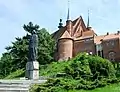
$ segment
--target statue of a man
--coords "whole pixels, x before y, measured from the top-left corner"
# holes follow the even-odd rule
[[[33,30],[30,36],[29,43],[29,59],[28,57],[29,61],[36,61],[37,57],[37,53],[38,43],[38,38],[37,34],[35,30]]]

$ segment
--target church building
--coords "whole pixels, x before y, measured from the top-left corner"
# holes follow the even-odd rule
[[[53,37],[55,40],[57,45],[56,46],[57,50],[56,48],[55,55],[55,59],[60,61],[63,60],[67,60],[74,57],[79,53],[81,52],[85,52],[92,55],[97,55],[104,58],[109,59],[111,61],[120,61],[120,31],[117,32],[113,34],[106,33],[108,34],[98,36],[92,28],[92,27],[89,26],[89,18],[88,16],[88,21],[87,26],[86,26],[82,17],[83,16],[81,16],[74,20],[73,21],[69,19],[69,9],[68,11],[68,15],[67,19],[66,24],[64,27],[62,24],[62,19],[60,19],[60,22],[58,27],[59,29],[55,32],[53,33]]]

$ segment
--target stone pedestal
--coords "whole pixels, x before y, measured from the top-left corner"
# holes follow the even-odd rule
[[[36,61],[30,61],[32,62],[27,62],[26,67],[26,75],[25,73],[26,78],[31,79],[39,79],[39,63]]]

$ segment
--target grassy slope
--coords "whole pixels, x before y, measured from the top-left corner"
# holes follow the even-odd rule
[[[51,76],[62,71],[64,68],[64,66],[70,64],[67,62],[54,62],[50,64],[45,66],[41,66],[40,69],[39,74],[40,72],[40,76]],[[20,77],[24,77],[25,73],[26,72],[22,69],[20,69],[16,71],[5,77],[4,79],[19,79]]]
[[[20,69],[16,71],[5,77],[4,79],[19,79],[19,78],[24,76],[25,75],[25,71],[22,69]]]
[[[89,91],[81,90],[82,91],[78,90],[79,91],[75,90],[74,91],[72,90],[67,92],[120,92],[120,83],[118,84],[112,84],[102,88],[97,88],[93,90],[87,90]]]
[[[45,67],[41,67],[40,71],[40,75],[43,76],[51,76],[55,74],[63,71],[65,67],[65,66],[70,64],[70,62],[53,62],[53,63],[48,65]]]

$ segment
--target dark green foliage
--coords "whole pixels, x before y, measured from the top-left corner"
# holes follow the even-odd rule
[[[52,60],[53,62],[53,56],[55,48],[55,42],[52,38],[50,34],[46,31],[47,30],[43,28],[43,30],[42,28],[39,32],[38,30],[38,37],[39,41],[38,48],[38,60],[40,63],[41,64],[49,64]]]
[[[116,70],[116,77],[119,77],[120,79],[120,63],[118,62],[114,62],[113,64]]]
[[[21,69],[25,69],[25,66],[28,60],[28,40],[29,36],[27,33],[27,35],[22,37],[22,38],[17,37],[16,39],[15,37],[15,42],[12,42],[12,46],[10,46],[6,47],[7,52],[2,55],[0,62],[0,78],[2,78],[17,70]],[[40,64],[40,65],[45,64],[47,64],[53,61],[53,54],[55,47],[55,43],[51,36],[44,28],[39,30],[39,26],[37,25],[33,26],[32,22],[31,21],[28,25],[24,25],[24,29],[29,33],[31,33],[31,29],[33,29],[37,32],[39,41],[38,44],[38,60]]]
[[[66,67],[65,70],[66,74],[67,74],[71,75],[74,79],[80,77],[84,79],[91,80],[91,79],[93,80],[97,79],[101,80],[100,79],[105,77],[106,78],[115,78],[115,70],[112,64],[112,63],[107,60],[97,56],[88,56],[84,54],[83,54],[76,56],[73,60],[72,58],[73,63],[72,61],[71,65]]]
[[[82,89],[87,90],[91,90],[99,87],[103,87],[110,84],[114,83],[118,83],[119,81],[116,77],[115,72],[116,72],[111,62],[107,60],[97,56],[90,56],[83,53],[78,55],[74,58],[66,62],[69,62],[70,63],[63,66],[64,67],[60,74],[59,72],[53,75],[56,75],[56,78],[50,79],[44,84],[38,86],[38,88],[32,90],[31,92],[36,92],[33,90],[39,89],[39,92],[67,92],[69,90],[78,90]],[[65,62],[60,62],[63,63]],[[60,68],[62,69],[61,66]],[[57,91],[52,91],[55,90]]]

